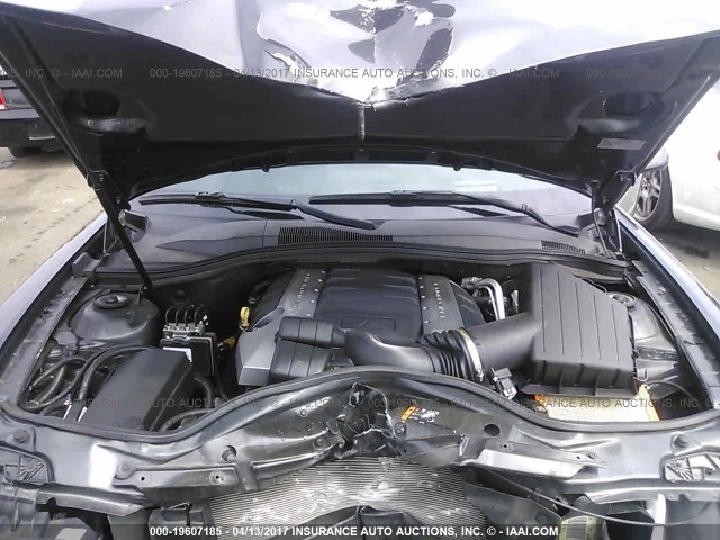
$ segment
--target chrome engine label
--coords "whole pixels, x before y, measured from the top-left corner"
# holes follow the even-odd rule
[[[438,331],[446,331],[464,326],[460,310],[452,286],[452,281],[443,276],[424,275],[418,277],[418,286],[420,294],[423,318],[423,333],[427,334]]]
[[[278,306],[283,309],[286,316],[291,316],[312,317],[314,314],[326,274],[326,270],[314,269],[310,270],[304,269],[298,269],[294,274],[285,292],[281,298]]]

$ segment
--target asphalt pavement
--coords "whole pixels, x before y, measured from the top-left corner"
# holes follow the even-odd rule
[[[5,148],[0,148],[0,184],[2,191],[0,197],[0,260],[6,260],[0,281],[0,302],[4,301],[38,266],[98,215],[101,209],[92,191],[69,159],[61,153],[44,153],[15,160]],[[677,224],[672,230],[657,235],[668,248],[716,298],[720,298],[720,233]]]
[[[72,162],[62,153],[45,153],[15,160],[5,148],[0,148],[0,242],[1,260],[6,260],[0,281],[0,302],[4,301],[34,270],[99,214],[101,208],[94,194]]]

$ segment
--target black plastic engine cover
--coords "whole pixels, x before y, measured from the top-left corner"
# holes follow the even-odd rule
[[[418,343],[422,335],[484,324],[485,320],[473,298],[462,288],[445,276],[420,275],[389,269],[344,267],[327,270],[319,268],[299,268],[275,279],[267,285],[256,304],[251,308],[250,327],[240,335],[235,352],[235,362],[239,386],[260,387],[267,385],[277,375],[283,380],[321,364],[313,354],[308,355],[304,347],[298,348],[300,364],[293,366],[294,358],[279,357],[275,354],[281,321],[286,317],[311,319],[347,330],[356,329],[375,336],[384,343],[394,345],[410,345]],[[298,342],[298,335],[282,337]],[[316,340],[299,339],[312,345]]]
[[[348,329],[358,329],[366,331],[374,335],[384,342],[395,344],[408,344],[416,342],[422,332],[423,323],[421,306],[416,277],[411,274],[391,270],[342,268],[329,271],[315,311],[315,318]]]

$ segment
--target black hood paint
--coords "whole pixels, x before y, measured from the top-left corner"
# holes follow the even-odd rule
[[[355,20],[353,9],[328,13],[334,20],[358,29],[370,25],[370,43],[340,42],[348,57],[416,70],[392,86],[360,100],[329,91],[307,77],[295,84],[289,71],[271,74],[267,58],[288,60],[290,53],[273,40],[261,40],[257,32],[239,35],[244,50],[258,49],[260,60],[239,71],[175,45],[84,17],[0,3],[0,61],[55,128],[80,169],[98,187],[91,174],[102,171],[105,189],[120,203],[149,190],[217,171],[309,163],[365,161],[430,163],[455,167],[477,167],[522,172],[614,202],[635,173],[643,168],[720,73],[720,32],[656,41],[571,57],[454,86],[444,83],[437,69],[452,59],[453,47],[473,38],[466,25],[454,27],[455,15],[469,4],[463,0],[442,2],[400,2],[402,10],[364,9],[362,20]],[[404,12],[423,3],[435,9],[426,31],[402,24]],[[338,47],[338,37],[316,33],[306,36],[317,48],[326,40],[329,47]],[[258,10],[285,4],[263,0],[246,1]],[[293,61],[305,69],[315,68],[295,54]],[[208,21],[189,20],[185,32]]]

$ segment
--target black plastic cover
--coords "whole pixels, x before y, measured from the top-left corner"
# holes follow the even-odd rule
[[[207,332],[202,335],[181,335],[160,340],[159,345],[161,349],[182,352],[191,363],[195,372],[204,376],[211,376],[215,374],[216,367],[215,362],[216,336],[213,332]]]
[[[416,342],[422,333],[422,313],[416,277],[409,273],[388,269],[354,268],[335,268],[328,272],[315,312],[316,318],[346,329],[354,328],[368,332],[378,337],[383,342],[393,344],[411,344]]]
[[[278,306],[282,298],[290,283],[293,272],[287,272],[277,278],[272,280],[260,293],[259,299],[255,305],[251,305],[250,326],[254,325],[264,317],[275,310]]]
[[[277,339],[283,339],[299,343],[304,343],[329,348],[341,347],[344,343],[345,339],[344,331],[340,328],[329,323],[315,319],[298,317],[286,316],[281,321],[277,335]]]
[[[82,423],[129,429],[151,431],[157,429],[161,424],[172,416],[187,409],[190,395],[194,388],[192,365],[185,354],[181,352],[156,349],[150,349],[136,353],[122,361],[114,373],[100,389],[97,395],[89,405],[86,412],[81,419]]]
[[[529,264],[524,297],[521,301],[521,310],[528,312],[540,321],[540,330],[532,342],[527,374],[532,383],[522,390],[529,394],[601,395],[627,395],[635,392],[631,321],[626,306],[559,266],[548,264]]]
[[[486,323],[484,316],[478,307],[477,302],[465,289],[453,282],[451,282],[451,286],[455,300],[456,300],[462,321],[462,327],[472,327],[484,324]]]
[[[271,383],[275,383],[307,377],[324,371],[331,357],[331,350],[313,345],[279,339],[277,344],[270,368],[269,378]]]
[[[293,281],[294,272],[287,273],[270,282],[251,311],[250,328],[278,308],[287,294],[292,301],[314,292],[317,298],[312,310],[300,310],[301,315],[290,316],[286,311],[278,335],[280,339],[325,346],[342,346],[342,336],[323,335],[332,328],[355,329],[370,333],[386,344],[409,345],[416,344],[422,335],[437,330],[447,330],[484,324],[485,320],[475,301],[466,291],[444,276],[417,276],[411,273],[391,269],[375,268],[335,268],[328,271],[309,292]]]

